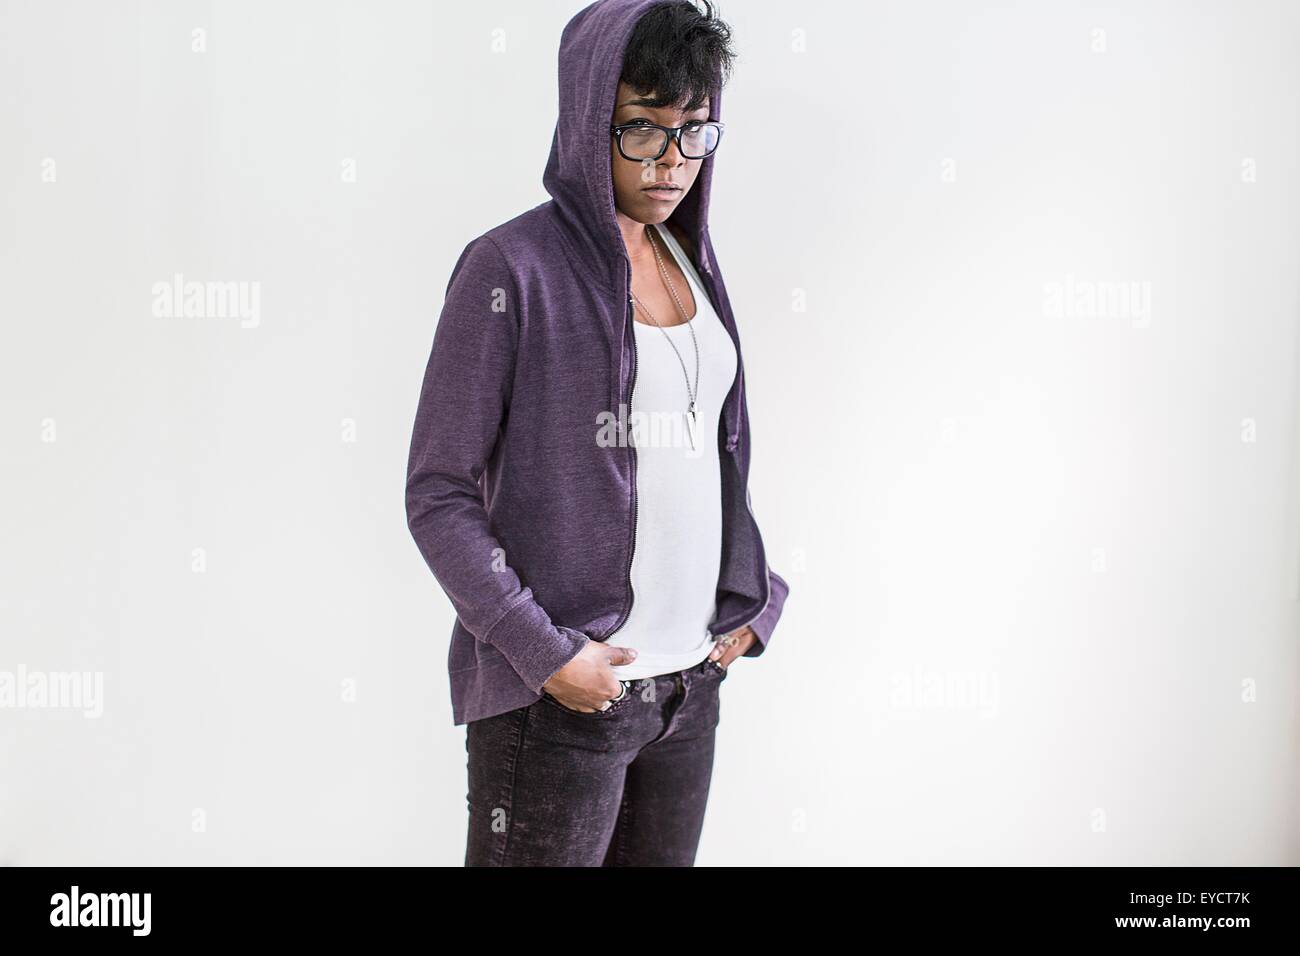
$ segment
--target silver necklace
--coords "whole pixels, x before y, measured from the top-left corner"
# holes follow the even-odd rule
[[[641,300],[633,293],[634,300],[666,338],[679,359],[685,379],[689,402],[687,413],[688,437],[694,450],[697,427],[696,399],[698,395],[699,371],[699,349],[694,330],[694,323],[687,317],[679,297],[671,281],[659,251],[657,241],[653,236],[654,228],[647,227],[647,237],[651,242],[663,283],[670,293],[690,333],[695,351],[695,385],[693,389],[684,360],[672,339]]]

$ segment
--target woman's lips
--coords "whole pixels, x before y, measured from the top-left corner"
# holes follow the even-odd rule
[[[672,188],[655,187],[642,190],[647,196],[660,201],[674,201],[682,195],[682,189]]]

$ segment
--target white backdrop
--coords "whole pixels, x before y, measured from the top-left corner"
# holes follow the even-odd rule
[[[729,136],[716,159],[711,228],[743,334],[754,432],[753,507],[791,596],[768,653],[736,664],[725,688],[717,767],[698,864],[1298,864],[1297,637],[1300,633],[1299,10],[1290,2],[776,3],[724,2],[741,56],[723,103]],[[465,822],[464,728],[452,726],[445,665],[452,612],[405,529],[404,464],[421,376],[454,257],[471,238],[547,198],[540,182],[555,118],[559,31],[582,2],[0,2],[0,6],[0,311],[1,315],[0,683],[78,672],[102,692],[69,707],[13,695],[0,712],[0,864],[462,863]],[[188,316],[159,290],[180,276],[246,293],[220,315]]]

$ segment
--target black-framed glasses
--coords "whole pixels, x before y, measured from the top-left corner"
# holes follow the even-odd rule
[[[657,160],[666,152],[670,140],[675,140],[679,151],[685,159],[702,159],[712,154],[720,142],[725,125],[718,121],[694,121],[675,128],[642,122],[610,126],[610,133],[615,137],[619,152],[626,159],[637,162]]]

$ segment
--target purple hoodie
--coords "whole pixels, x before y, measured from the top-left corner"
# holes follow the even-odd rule
[[[626,44],[636,20],[658,0],[599,0],[576,14],[563,31],[559,56],[559,115],[543,182],[552,199],[486,232],[466,245],[452,271],[423,382],[410,449],[406,493],[409,530],[456,613],[448,659],[454,725],[533,704],[545,682],[592,640],[604,641],[625,622],[634,599],[629,576],[636,537],[636,455],[627,425],[636,361],[629,261],[615,216],[609,129]],[[707,214],[714,157],[703,161],[696,182],[669,217],[694,239],[695,263],[711,302],[736,345],[739,365],[718,425],[723,542],[712,635],[721,636],[748,624],[759,637],[745,655],[755,658],[766,648],[788,592],[787,583],[769,568],[748,495],[749,431],[738,330],[708,233]],[[710,118],[720,119],[721,89],[714,85]],[[617,419],[614,443],[609,441],[611,417]]]

